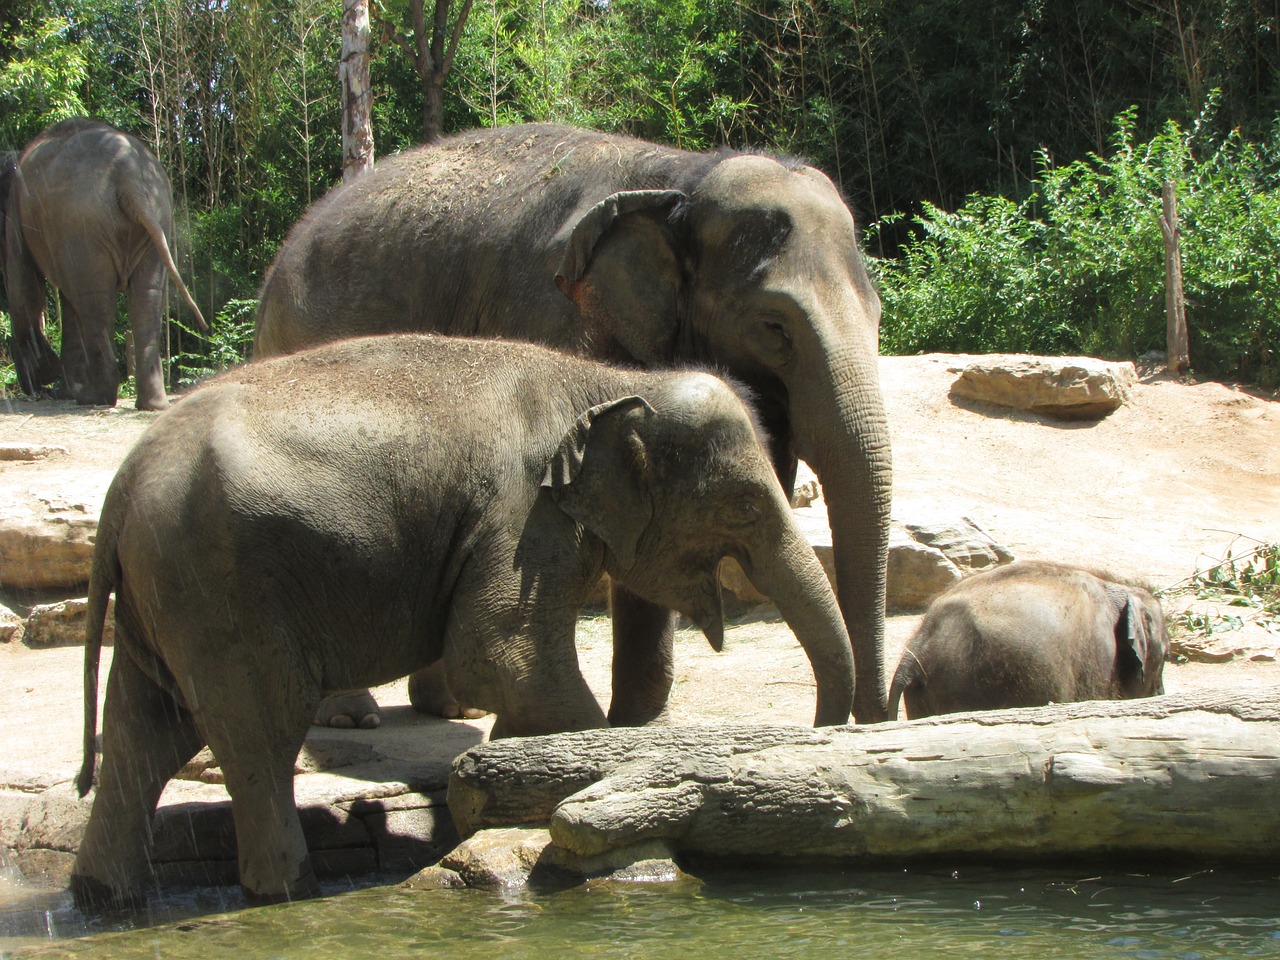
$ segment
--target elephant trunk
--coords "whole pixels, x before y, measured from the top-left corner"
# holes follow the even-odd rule
[[[788,515],[785,528],[770,551],[747,558],[742,567],[756,589],[771,598],[805,650],[814,672],[817,688],[815,727],[847,723],[853,706],[854,688],[853,660],[849,638],[827,576],[809,544]]]
[[[853,649],[857,681],[853,713],[858,723],[881,722],[888,718],[884,644],[887,565],[891,501],[891,457],[887,423],[879,383],[875,344],[869,348],[833,351],[825,376],[815,377],[792,393],[792,409],[807,412],[794,420],[796,453],[816,471],[823,488],[832,535],[836,593]]]

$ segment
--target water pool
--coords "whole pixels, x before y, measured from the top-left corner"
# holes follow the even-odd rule
[[[716,871],[681,883],[586,885],[554,892],[412,891],[390,886],[332,893],[321,900],[242,910],[238,890],[227,888],[192,891],[150,904],[145,912],[107,922],[85,920],[61,892],[0,909],[0,957],[154,958],[416,958],[447,949],[450,960],[481,958],[616,958],[729,956],[736,960],[787,958],[980,958],[984,960],[1121,959],[1197,960],[1280,957],[1280,878],[1273,873],[1214,872],[1094,873],[1066,867],[1055,870],[964,867],[957,869]]]

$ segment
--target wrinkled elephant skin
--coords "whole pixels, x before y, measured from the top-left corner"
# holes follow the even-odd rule
[[[895,718],[901,698],[911,719],[951,712],[1032,706],[1100,699],[1129,699],[1163,694],[1163,666],[1168,655],[1169,639],[1161,604],[1148,590],[1135,585],[1115,582],[1088,571],[1043,561],[1024,561],[962,580],[932,602],[918,631],[904,649],[890,689],[890,712]]]
[[[263,285],[255,339],[257,356],[284,353],[347,336],[417,330],[529,340],[581,355],[655,369],[698,363],[713,365],[750,385],[771,440],[775,472],[789,492],[798,457],[813,466],[824,488],[832,527],[837,592],[854,651],[858,682],[854,713],[860,722],[885,719],[883,632],[891,482],[890,451],[876,364],[880,305],[859,252],[854,219],[829,178],[802,163],[728,151],[695,154],[623,137],[560,126],[530,125],[469,132],[381,161],[374,171],[328,194],[298,223],[282,247]],[[615,681],[609,718],[616,723],[644,723],[663,710],[672,680],[669,612],[616,589],[613,596]]]
[[[0,255],[12,317],[13,357],[22,391],[34,396],[59,383],[56,393],[87,405],[115,405],[120,381],[113,343],[117,293],[127,289],[139,409],[164,410],[168,405],[162,374],[162,328],[169,277],[194,311],[199,325],[207,330],[203,317],[177,271],[168,246],[174,230],[170,182],[154,155],[137,139],[96,120],[74,119],[59,122],[43,131],[17,156],[0,162]],[[54,353],[45,332],[46,280],[62,297],[62,355]]]
[[[72,880],[78,901],[86,907],[134,899],[148,880],[149,821],[165,783],[205,743],[219,757],[232,801],[243,885],[252,896],[269,900],[309,895],[317,891],[292,794],[293,763],[325,693],[387,682],[442,660],[459,697],[497,715],[493,736],[529,735],[604,726],[607,720],[579,671],[574,639],[578,612],[604,572],[650,603],[686,613],[716,646],[723,640],[717,567],[730,555],[777,605],[811,660],[817,687],[816,723],[845,723],[854,695],[853,661],[835,596],[775,479],[757,422],[736,388],[708,373],[622,370],[524,344],[406,335],[352,340],[235,369],[191,394],[154,424],[122,464],[103,505],[90,588],[86,664],[85,762],[78,786],[87,793],[93,774],[98,657],[107,596],[115,592],[116,651],[107,684],[100,781]]]

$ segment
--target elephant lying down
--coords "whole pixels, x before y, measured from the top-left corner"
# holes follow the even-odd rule
[[[896,720],[899,700],[904,698],[910,719],[952,712],[1040,705],[1088,700],[1141,698],[1163,693],[1162,671],[1170,643],[1160,602],[1147,590],[1107,579],[1084,570],[1047,562],[1023,561],[963,580],[938,597],[931,605],[919,629],[904,650],[891,685],[890,714]]]
[[[718,649],[723,639],[717,564],[735,556],[758,589],[773,598],[811,659],[817,683],[817,724],[843,723],[851,711],[854,680],[850,643],[827,578],[793,521],[754,420],[736,390],[708,373],[624,371],[524,344],[402,335],[347,341],[242,367],[207,384],[157,421],[122,465],[105,499],[91,578],[85,676],[85,761],[77,784],[86,794],[93,776],[97,673],[106,598],[115,589],[116,649],[107,686],[100,781],[71,882],[82,907],[136,898],[148,880],[149,821],[165,783],[205,743],[221,762],[234,811],[241,883],[253,898],[296,898],[317,892],[292,793],[292,768],[320,698],[327,692],[388,682],[442,658],[458,697],[497,714],[493,736],[538,734],[608,725],[579,671],[574,641],[577,612],[604,570],[641,596],[688,614]]]

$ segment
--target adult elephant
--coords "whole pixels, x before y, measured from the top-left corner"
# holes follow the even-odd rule
[[[262,288],[255,342],[257,356],[290,352],[324,341],[390,331],[436,330],[459,335],[520,338],[607,361],[658,368],[705,362],[749,384],[770,437],[772,462],[785,489],[792,489],[798,457],[815,468],[825,491],[833,537],[837,591],[857,664],[856,719],[862,723],[886,718],[883,645],[885,580],[891,488],[890,449],[877,372],[879,301],[860,255],[853,216],[826,175],[797,161],[733,151],[687,152],[624,137],[553,125],[527,125],[464,133],[383,161],[373,172],[329,193],[295,226],[276,257]],[[608,719],[615,724],[642,724],[662,711],[672,680],[672,616],[667,611],[614,586],[614,693]]]
[[[61,382],[58,392],[84,404],[116,404],[120,380],[113,342],[117,292],[128,290],[138,409],[160,410],[168,406],[161,366],[161,336],[169,276],[204,327],[208,327],[172,259],[168,244],[174,231],[170,182],[157,159],[139,140],[104,123],[82,118],[62,121],[44,130],[17,155],[0,162],[0,252],[12,321],[12,351],[21,390],[32,395]],[[46,281],[61,292],[63,305],[61,357],[55,353],[45,333]]]

